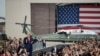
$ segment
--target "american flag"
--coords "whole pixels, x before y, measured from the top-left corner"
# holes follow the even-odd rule
[[[57,24],[58,30],[64,29],[68,30],[69,29],[78,29],[79,27],[79,25],[82,29],[91,30],[98,33],[100,36],[100,5],[79,5],[75,4],[73,5],[69,5],[61,6],[57,6],[57,22],[58,26]]]

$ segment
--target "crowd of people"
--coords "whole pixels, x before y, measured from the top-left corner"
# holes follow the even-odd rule
[[[42,52],[38,51],[36,52],[36,56],[100,56],[100,41],[99,41],[95,38],[93,39],[87,39],[83,41],[77,42],[73,42],[72,44],[68,45],[64,45],[62,48],[58,49],[56,45],[53,46],[50,52],[46,52],[44,51]],[[0,46],[0,56],[32,56],[33,45],[32,47],[32,45],[37,42],[40,41],[40,38],[39,40],[35,38],[33,39],[30,34],[26,34],[28,35],[22,39],[22,38],[17,39],[15,36],[13,39],[9,38],[3,42],[4,46],[2,46],[4,47]],[[43,46],[46,47],[46,45],[45,41],[41,40],[42,41],[43,42]]]
[[[62,56],[100,56],[100,41],[98,41],[95,39],[88,39],[90,40],[86,40],[82,42],[74,43],[68,46],[63,48],[62,51]]]
[[[18,39],[17,40],[15,36],[13,39],[9,38],[6,40],[5,40],[1,43],[4,45],[0,47],[0,56],[19,56],[17,55],[21,53],[21,49],[23,49],[23,42],[22,38]]]
[[[10,37],[5,40],[1,42],[0,43],[1,44],[3,44],[3,46],[0,46],[0,56],[32,56],[32,49],[33,51],[32,46],[35,42],[38,42],[38,39],[35,38],[33,39],[30,34],[27,34],[27,36],[23,38],[19,38],[19,39],[15,37],[13,38]],[[43,44],[44,46],[44,42],[42,42]],[[43,41],[42,39],[41,41]]]
[[[49,52],[39,52],[38,51],[37,56],[100,56],[100,41],[98,41],[95,39],[89,39],[79,42],[73,42],[72,44],[63,46],[61,49],[57,49],[57,48],[55,45],[52,49],[54,50],[52,52],[52,50]]]

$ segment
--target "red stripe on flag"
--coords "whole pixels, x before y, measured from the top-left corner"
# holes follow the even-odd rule
[[[99,17],[97,16],[79,16],[79,18],[81,18],[88,19],[86,18],[91,19],[100,19],[100,15]]]
[[[80,24],[100,24],[100,22],[80,22]]]
[[[96,6],[97,5],[80,5],[80,8],[100,8],[100,5]]]
[[[100,14],[100,11],[80,11],[80,13],[89,13],[96,14]]]
[[[60,27],[57,29],[67,29],[65,30],[74,29],[79,29],[79,27],[75,26],[67,26],[65,27]],[[100,27],[81,27],[82,29],[86,29],[91,30],[89,29],[94,30],[99,30],[100,28]]]

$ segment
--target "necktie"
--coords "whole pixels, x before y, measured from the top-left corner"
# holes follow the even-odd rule
[[[28,43],[30,43],[30,38],[28,38]]]

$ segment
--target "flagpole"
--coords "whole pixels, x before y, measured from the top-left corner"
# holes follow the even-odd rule
[[[57,14],[58,9],[57,8],[57,4],[55,7],[55,32],[57,32],[58,28],[57,27],[58,23],[57,25],[58,21],[57,23],[58,16],[58,12]]]

